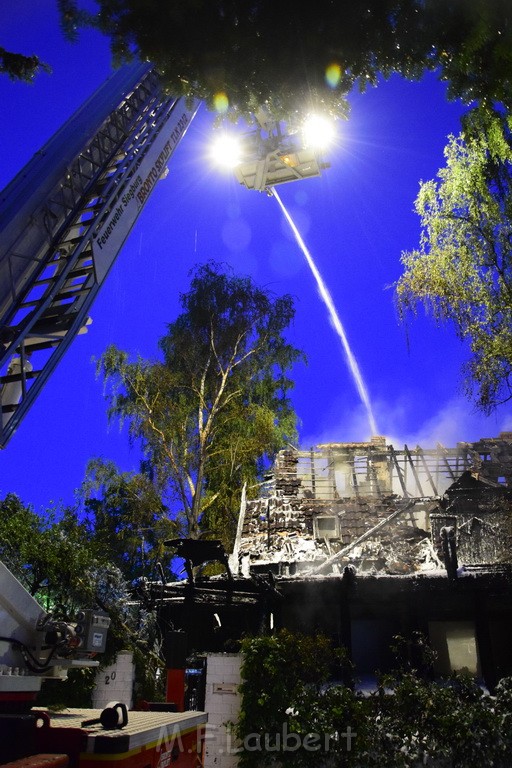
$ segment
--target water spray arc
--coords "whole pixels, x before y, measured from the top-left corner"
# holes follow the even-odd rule
[[[366,411],[370,429],[370,435],[378,435],[379,433],[370,401],[368,392],[356,359],[350,346],[345,330],[339,317],[331,295],[308,249],[295,224],[275,188],[271,188],[272,195],[278,203],[285,218],[288,223],[316,281],[321,297],[325,304],[332,322],[342,344],[353,380]]]

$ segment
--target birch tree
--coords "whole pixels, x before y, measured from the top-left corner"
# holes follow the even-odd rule
[[[464,368],[464,385],[467,393],[484,412],[491,412],[497,405],[512,399],[512,119],[508,114],[476,110],[466,118],[464,132],[458,136],[451,136],[445,150],[446,166],[439,171],[437,179],[422,183],[416,202],[416,209],[421,219],[422,229],[420,248],[402,255],[404,271],[396,286],[398,305],[402,318],[422,305],[440,322],[451,323],[459,337],[468,343],[470,356]]]
[[[282,335],[295,316],[291,296],[276,297],[255,285],[250,278],[234,276],[228,269],[211,262],[194,270],[189,292],[180,295],[183,312],[168,327],[167,334],[159,341],[162,359],[130,361],[128,353],[111,345],[98,363],[106,382],[110,416],[128,421],[131,439],[142,446],[147,466],[169,505],[182,519],[184,536],[196,538],[201,534],[219,536],[228,544],[235,529],[241,488],[244,482],[255,482],[259,472],[272,455],[287,442],[296,440],[296,416],[288,398],[292,383],[287,374],[290,368],[302,355]]]

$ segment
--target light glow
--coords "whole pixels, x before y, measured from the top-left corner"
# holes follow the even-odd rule
[[[242,153],[240,140],[232,134],[224,133],[213,142],[211,152],[212,158],[216,164],[228,168],[233,168],[241,162]]]
[[[302,134],[305,146],[315,149],[326,149],[333,141],[335,134],[335,130],[334,121],[323,116],[317,115],[310,115],[304,123],[302,130]]]

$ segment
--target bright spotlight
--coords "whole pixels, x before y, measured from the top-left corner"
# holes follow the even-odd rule
[[[223,134],[214,141],[211,152],[212,158],[217,164],[228,168],[232,168],[239,164],[241,160],[241,149],[240,142],[237,137],[229,134]]]
[[[315,115],[311,115],[305,122],[302,129],[302,133],[305,146],[320,150],[325,149],[332,143],[335,135],[335,130],[334,121],[323,116]]]

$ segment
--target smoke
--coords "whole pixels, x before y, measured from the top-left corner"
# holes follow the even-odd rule
[[[387,442],[399,448],[405,444],[410,447],[421,446],[425,448],[434,447],[439,443],[447,447],[453,447],[459,442],[473,442],[485,437],[495,437],[503,431],[512,431],[512,413],[504,409],[488,417],[475,410],[466,399],[456,397],[446,402],[430,416],[422,422],[418,423],[415,411],[415,400],[400,395],[393,403],[378,401],[373,403],[381,435],[385,436]],[[363,442],[369,440],[368,419],[364,407],[347,409],[341,397],[334,402],[326,413],[323,427],[316,433],[301,435],[300,442],[301,446],[306,447],[329,442]]]
[[[512,415],[508,414],[495,415],[487,417],[473,408],[466,399],[456,398],[446,403],[431,417],[422,424],[415,428],[407,430],[399,442],[411,445],[435,446],[438,442],[448,447],[455,446],[457,442],[472,442],[484,437],[495,437],[502,431],[506,431],[512,427]]]

